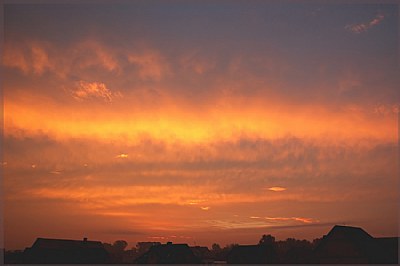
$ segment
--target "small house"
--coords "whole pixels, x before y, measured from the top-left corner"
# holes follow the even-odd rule
[[[48,263],[55,264],[66,263],[70,264],[85,263],[95,264],[108,263],[108,259],[109,257],[107,252],[104,248],[102,243],[98,241],[90,241],[85,238],[81,240],[52,239],[46,238],[37,238],[32,247],[25,249],[23,259],[25,263],[48,264]]]

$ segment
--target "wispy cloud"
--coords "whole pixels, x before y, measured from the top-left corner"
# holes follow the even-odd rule
[[[169,236],[151,236],[147,237],[148,239],[157,240],[162,240],[177,239],[177,238],[182,239],[191,239],[194,237],[187,236],[183,236],[171,235]]]
[[[128,154],[121,153],[123,154],[119,154],[115,157],[118,158],[128,158]]]
[[[50,172],[49,173],[53,174],[58,175],[62,173],[63,172],[59,170],[55,170]]]
[[[276,192],[281,192],[286,190],[286,188],[282,187],[272,187],[268,188],[268,190]]]
[[[383,13],[378,13],[373,19],[368,22],[364,23],[353,24],[349,24],[345,26],[345,29],[349,31],[357,34],[368,31],[371,27],[375,26],[381,23],[385,17]]]
[[[399,104],[391,104],[393,105],[387,104],[377,104],[373,109],[373,113],[376,114],[380,115],[385,116],[392,114],[398,114],[399,112]]]
[[[135,76],[140,80],[153,80],[157,81],[161,79],[171,72],[167,58],[159,51],[155,49],[145,48],[138,48],[133,51],[126,49],[111,47],[95,39],[89,39],[78,40],[64,48],[57,47],[54,43],[36,40],[26,39],[22,41],[15,41],[7,40],[4,45],[4,52],[3,63],[6,68],[12,68],[20,70],[25,75],[33,75],[40,76],[47,72],[53,74],[59,78],[66,79],[72,76],[83,76],[93,74],[95,70],[105,75],[109,74],[116,75],[125,74],[131,76]],[[196,71],[204,71],[205,65],[196,66]]]
[[[4,55],[3,60],[4,66],[9,67],[16,68],[20,70],[25,74],[32,73],[36,75],[41,75],[48,71],[54,71],[55,67],[49,56],[49,52],[51,45],[48,43],[40,41],[32,41],[28,43],[14,43],[6,42],[4,46]]]
[[[128,59],[129,63],[134,64],[138,69],[138,74],[140,79],[147,80],[159,80],[165,76],[169,72],[169,68],[167,63],[158,52],[148,50],[143,53],[139,54],[132,54],[128,55]]]
[[[198,199],[190,199],[192,200],[188,200],[186,203],[186,204],[191,205],[198,205],[200,203],[204,202],[204,200]]]
[[[231,229],[250,228],[274,228],[280,226],[293,226],[301,224],[317,224],[320,222],[317,220],[312,218],[298,217],[268,217],[250,216],[251,221],[247,220],[240,219],[230,220],[212,220],[206,221],[216,227]]]
[[[216,66],[216,62],[214,58],[208,58],[197,51],[196,52],[192,52],[182,56],[181,60],[180,58],[180,63],[183,68],[183,69],[191,71],[199,75],[201,75],[209,71],[214,70]]]
[[[266,217],[264,218],[268,221],[280,221],[278,222],[287,221],[295,221],[305,223],[311,223],[318,222],[318,220],[315,220],[311,218],[301,217]]]
[[[112,51],[112,49],[106,47],[99,42],[95,40],[91,39],[86,40],[81,42],[76,45],[75,49],[81,57],[79,63],[79,67],[85,68],[92,67],[97,65],[109,71],[119,70],[120,67],[115,57],[115,51]]]

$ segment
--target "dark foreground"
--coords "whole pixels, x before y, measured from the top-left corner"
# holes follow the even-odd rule
[[[122,263],[131,264],[257,264],[323,264],[327,263],[342,264],[398,264],[398,249],[399,237],[374,238],[362,229],[357,227],[335,225],[328,234],[311,242],[304,240],[298,240],[290,238],[284,241],[275,241],[274,236],[264,234],[257,245],[242,245],[232,244],[222,248],[217,244],[213,244],[212,249],[198,246],[191,247],[186,244],[174,244],[170,242],[163,244],[156,242],[139,242],[136,247],[126,251],[127,241],[120,240],[111,245],[97,241],[81,240],[71,240],[38,238],[31,247],[21,251],[5,251],[4,262],[8,264],[118,264]]]

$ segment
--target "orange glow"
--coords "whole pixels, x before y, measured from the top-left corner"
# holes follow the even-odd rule
[[[287,188],[279,187],[271,187],[267,189],[273,191],[278,192],[285,191],[286,189]]]
[[[211,108],[206,110],[200,114],[187,107],[177,108],[168,104],[160,111],[156,110],[152,112],[130,111],[128,107],[121,106],[111,110],[105,110],[103,106],[92,106],[89,110],[83,105],[77,106],[74,112],[51,103],[37,105],[22,99],[15,101],[5,101],[5,135],[14,134],[22,129],[25,133],[37,135],[42,132],[57,139],[64,139],[82,137],[93,138],[106,141],[119,140],[130,143],[137,143],[144,136],[169,143],[177,142],[184,143],[207,143],[222,140],[232,141],[244,136],[255,138],[278,138],[290,135],[302,138],[335,139],[373,138],[389,140],[393,140],[397,137],[395,133],[396,121],[394,117],[379,117],[375,119],[369,114],[347,113],[330,113],[321,108],[317,112],[318,107],[314,106],[312,110],[305,106],[294,113],[290,109],[280,112],[260,106],[256,102],[245,108],[227,108],[218,110]]]

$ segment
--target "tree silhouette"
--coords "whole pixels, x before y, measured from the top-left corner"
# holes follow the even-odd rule
[[[119,240],[115,241],[113,245],[114,249],[118,252],[118,251],[123,252],[128,245],[128,243],[124,240]]]
[[[215,243],[213,244],[212,245],[212,251],[215,252],[220,252],[221,250],[221,248],[219,244]]]
[[[121,263],[124,255],[124,251],[128,244],[125,240],[116,240],[112,245],[108,243],[103,243],[104,248],[105,248],[110,255],[110,259],[112,263]]]
[[[270,234],[266,235],[264,234],[260,240],[259,243],[259,245],[273,245],[275,242],[275,237],[274,237],[271,235]]]

